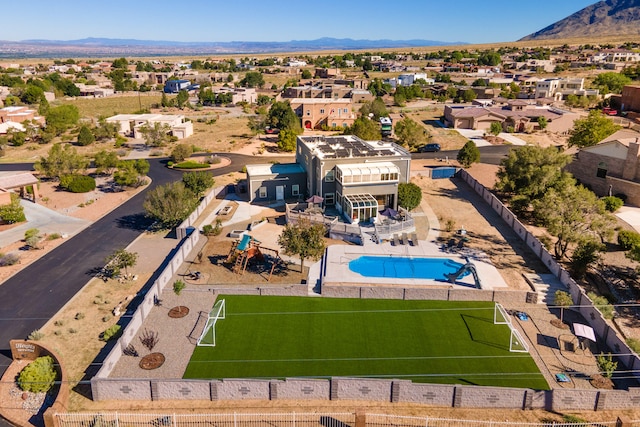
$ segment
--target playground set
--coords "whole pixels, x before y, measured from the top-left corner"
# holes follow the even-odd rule
[[[237,274],[244,274],[248,265],[251,260],[256,260],[264,264],[270,263],[270,267],[268,281],[270,281],[274,271],[277,267],[286,268],[285,262],[279,255],[278,250],[262,246],[260,241],[248,234],[243,234],[241,238],[233,242],[230,250],[225,262],[232,265],[231,270]]]

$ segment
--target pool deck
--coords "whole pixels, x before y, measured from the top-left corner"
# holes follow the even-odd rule
[[[323,285],[338,286],[350,286],[359,285],[374,286],[397,285],[422,287],[427,286],[453,288],[476,288],[474,278],[471,274],[459,279],[453,284],[446,280],[366,277],[354,272],[349,269],[349,262],[361,256],[416,257],[447,258],[462,264],[470,262],[474,265],[480,279],[482,289],[507,289],[508,286],[496,268],[489,262],[488,258],[484,253],[465,249],[452,254],[442,251],[440,247],[433,242],[419,241],[417,245],[394,245],[389,242],[378,244],[360,246],[346,245],[333,245],[328,247],[323,263],[323,271],[317,271],[322,274],[320,278]]]

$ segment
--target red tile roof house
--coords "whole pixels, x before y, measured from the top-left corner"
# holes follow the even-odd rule
[[[489,130],[492,122],[499,122],[504,128],[513,127],[517,133],[539,129],[538,118],[544,116],[547,120],[547,131],[563,133],[571,129],[574,121],[578,118],[577,114],[555,108],[541,107],[523,100],[511,100],[504,106],[491,107],[447,105],[444,110],[445,124],[450,127],[464,129]]]

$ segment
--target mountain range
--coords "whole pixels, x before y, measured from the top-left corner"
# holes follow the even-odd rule
[[[326,50],[344,50],[381,49],[426,46],[440,46],[466,44],[462,42],[446,42],[416,39],[410,40],[359,40],[347,38],[340,39],[327,37],[313,40],[293,40],[285,42],[260,42],[242,41],[220,42],[185,42],[129,39],[89,38],[74,40],[26,40],[18,42],[0,41],[0,57],[84,56],[143,55],[196,55],[242,53],[300,52]]]
[[[521,39],[521,41],[552,39],[562,39],[595,36],[623,36],[640,35],[640,0],[603,0],[587,7],[559,21]]]

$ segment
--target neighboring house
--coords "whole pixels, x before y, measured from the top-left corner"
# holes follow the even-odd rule
[[[45,117],[39,116],[37,111],[23,106],[11,106],[0,109],[0,123],[4,123],[11,122],[19,124],[25,121],[29,121],[33,120],[43,125],[45,124]]]
[[[306,172],[298,163],[290,163],[288,164],[262,164],[246,165],[247,183],[247,187],[250,202],[273,202],[287,199],[304,198],[306,189]]]
[[[240,102],[245,102],[249,104],[253,104],[257,103],[257,91],[253,88],[236,88],[222,87],[213,90],[214,94],[221,94],[232,93],[232,103],[236,104]]]
[[[353,223],[366,222],[375,218],[380,211],[387,207],[398,209],[397,189],[399,183],[409,183],[411,156],[408,151],[392,142],[374,141],[365,141],[350,134],[340,136],[297,136],[296,161],[306,172],[306,181],[305,196],[317,195],[323,197],[325,206],[334,207]]]
[[[286,88],[282,94],[282,98],[324,98],[328,99],[353,98],[355,102],[369,101],[374,99],[373,95],[360,85],[354,88],[352,83],[347,84],[329,80],[327,81],[311,82],[305,85],[290,87]]]
[[[291,107],[301,120],[302,127],[306,129],[318,129],[326,126],[330,128],[338,128],[351,126],[357,117],[354,106],[357,105],[350,99],[341,98],[337,99],[295,98],[290,100]]]
[[[193,125],[191,121],[186,120],[183,115],[144,114],[120,114],[106,119],[107,123],[115,123],[119,125],[119,132],[125,135],[138,139],[144,138],[139,130],[143,126],[147,125],[151,126],[157,123],[168,126],[170,134],[180,139],[187,138],[193,134]]]
[[[627,197],[626,203],[636,206],[640,206],[640,133],[629,130],[620,130],[596,145],[580,149],[567,168],[581,183],[589,187],[599,196],[623,194]]]
[[[164,93],[178,93],[182,90],[186,90],[188,91],[198,89],[200,85],[194,85],[188,80],[178,79],[180,80],[167,80],[164,87]]]
[[[307,66],[307,63],[305,61],[297,60],[291,60],[287,62],[286,66],[291,67],[303,67]]]
[[[584,89],[584,78],[557,78],[542,80],[536,83],[535,98],[553,98],[556,100],[563,100],[569,95],[584,96],[588,96],[592,95],[597,96],[600,92],[596,89]]]
[[[340,69],[338,68],[316,68],[315,71],[314,76],[315,78],[328,79],[332,79],[340,77],[342,75]]]
[[[539,128],[538,117],[545,117],[547,121],[547,131],[564,133],[573,127],[573,122],[578,118],[578,114],[558,109],[536,105],[523,100],[509,100],[506,105],[493,107],[487,106],[468,106],[446,105],[444,112],[445,124],[450,127],[462,129],[489,130],[493,122],[499,122],[504,128],[513,127],[515,131],[519,132],[535,130]]]
[[[622,92],[621,101],[622,111],[632,111],[640,113],[640,85],[628,85],[623,87]]]
[[[99,98],[102,98],[114,95],[115,91],[111,88],[103,88],[97,85],[87,85],[79,83],[75,85],[80,89],[80,96]]]
[[[589,62],[596,63],[616,63],[621,62],[625,63],[630,62],[640,62],[640,53],[627,50],[619,49],[612,49],[598,52],[594,54],[589,58]]]

